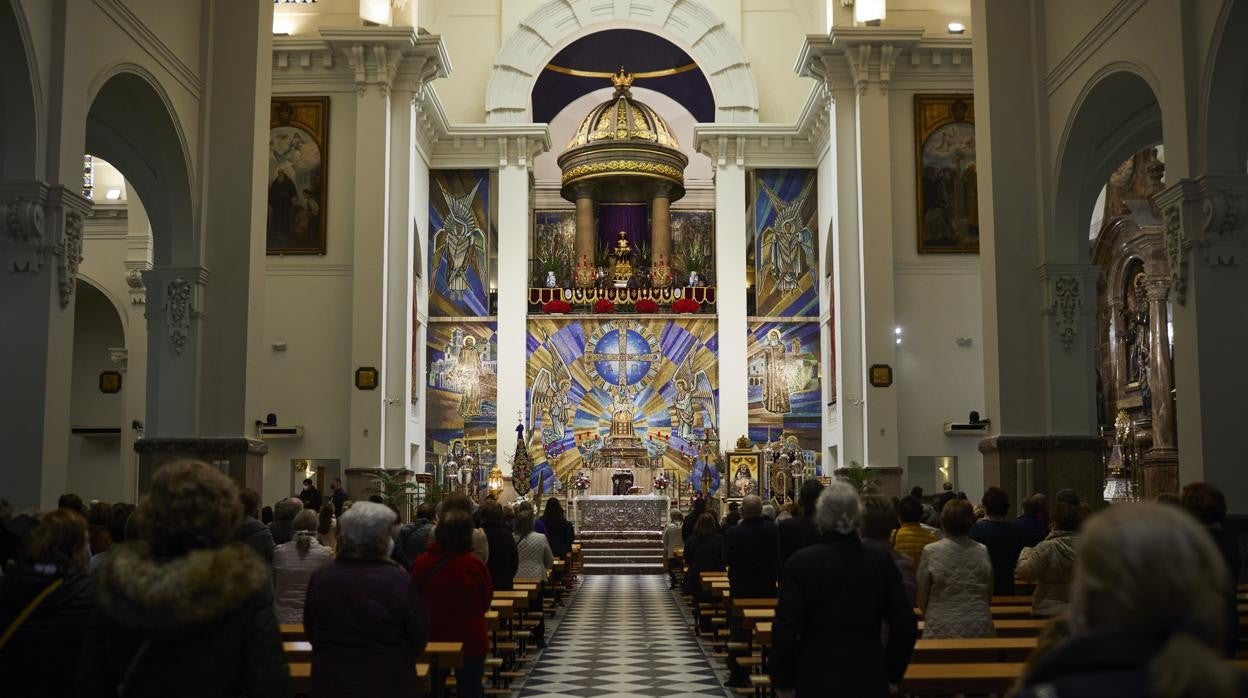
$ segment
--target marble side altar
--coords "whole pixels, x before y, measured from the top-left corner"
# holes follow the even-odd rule
[[[669,498],[661,495],[643,495],[621,496],[599,495],[583,495],[576,498],[574,503],[579,521],[579,531],[660,531],[669,517]]]

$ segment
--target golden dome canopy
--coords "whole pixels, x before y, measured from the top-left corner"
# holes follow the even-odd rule
[[[578,184],[594,186],[596,200],[601,201],[642,201],[650,198],[658,186],[674,201],[684,196],[683,174],[688,162],[668,124],[652,107],[633,98],[630,89],[634,77],[621,70],[611,78],[616,90],[613,97],[591,109],[582,122],[558,162],[562,172],[562,194],[565,199],[576,201]],[[596,186],[602,179],[610,179],[613,187]]]

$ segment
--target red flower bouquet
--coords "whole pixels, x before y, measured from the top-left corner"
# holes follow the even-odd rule
[[[641,313],[655,313],[658,309],[658,305],[654,300],[646,298],[636,301],[635,308],[636,312]]]
[[[542,305],[542,309],[544,313],[550,313],[554,314],[571,312],[572,308],[571,304],[566,301],[559,299],[554,299]]]
[[[681,298],[673,303],[672,306],[673,311],[677,313],[697,313],[701,305],[697,302],[689,298]]]
[[[615,313],[616,307],[614,303],[608,299],[603,298],[596,301],[594,305],[594,313]]]

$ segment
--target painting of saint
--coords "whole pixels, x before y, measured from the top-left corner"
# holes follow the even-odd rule
[[[968,95],[915,95],[915,106],[918,189],[919,252],[978,252],[979,240],[976,146],[972,96]]]
[[[324,209],[326,179],[324,175],[327,129],[328,97],[302,97],[293,99],[275,98],[272,103],[268,148],[269,178],[267,198],[266,250],[269,255],[303,254],[324,254],[326,249]]]
[[[476,338],[470,335],[464,338],[460,351],[458,365],[455,371],[455,379],[462,390],[462,395],[459,407],[459,415],[464,418],[479,416],[481,412],[481,394],[480,381],[483,370],[480,354],[476,345]]]
[[[763,352],[765,360],[764,393],[764,406],[767,411],[778,414],[790,412],[790,393],[787,348],[781,339],[780,330],[772,328],[768,333],[763,343]]]
[[[817,198],[816,194],[817,174],[814,170],[799,169],[760,169],[755,172],[752,201],[753,213],[753,239],[747,254],[747,262],[753,270],[753,283],[756,311],[750,314],[779,317],[819,317],[818,272]]]
[[[491,267],[495,264],[496,231],[493,221],[492,186],[489,172],[482,170],[437,170],[430,173],[429,196],[429,314],[434,317],[489,316],[491,312],[489,280]]]

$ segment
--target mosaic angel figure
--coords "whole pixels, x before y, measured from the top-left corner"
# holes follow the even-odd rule
[[[672,413],[672,425],[675,433],[683,438],[688,439],[692,436],[696,412],[701,408],[705,416],[704,426],[714,427],[714,395],[709,378],[705,370],[694,371],[692,351],[682,364],[675,375],[673,382],[675,397],[671,405]]]
[[[556,443],[562,439],[572,416],[571,394],[572,381],[570,372],[559,353],[552,352],[555,359],[553,368],[543,367],[536,373],[530,393],[529,428],[533,428],[533,420],[539,416],[543,417],[541,431],[544,446]]]
[[[776,215],[771,225],[761,232],[760,268],[766,277],[774,280],[781,294],[787,294],[797,290],[799,278],[804,274],[815,269],[817,264],[814,247],[814,234],[801,219],[801,210],[812,190],[815,179],[811,178],[796,198],[786,203],[764,182],[759,182],[762,191],[771,201]]]
[[[475,183],[468,194],[462,197],[453,196],[439,181],[439,187],[449,210],[443,221],[443,226],[434,233],[433,263],[435,271],[446,261],[446,286],[451,298],[458,300],[469,290],[468,272],[471,265],[480,273],[484,273],[487,268],[487,242],[472,207],[480,183]]]

